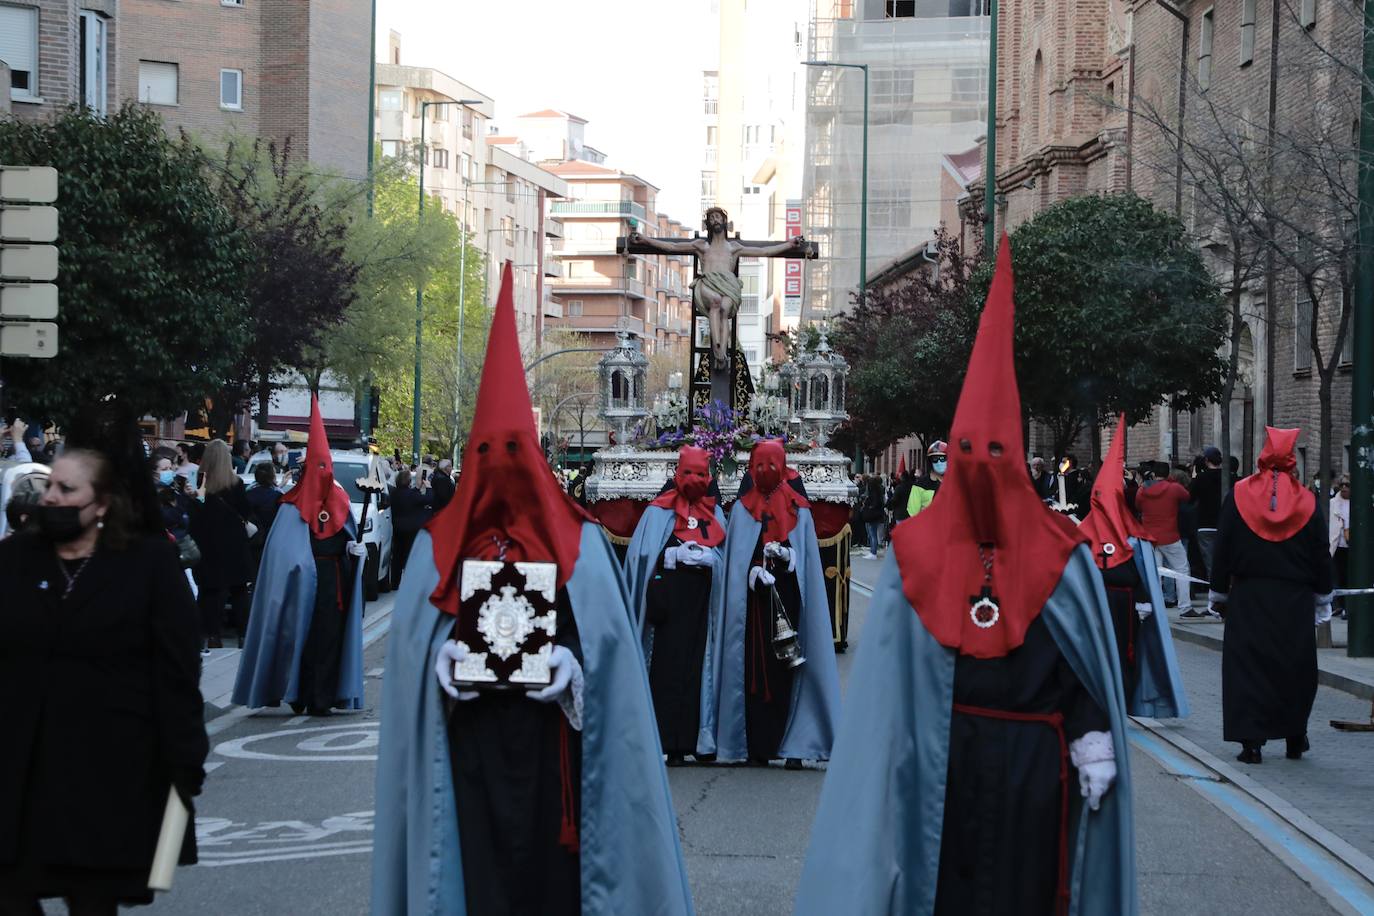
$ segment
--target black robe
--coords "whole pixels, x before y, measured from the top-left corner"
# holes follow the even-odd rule
[[[1022,646],[999,659],[979,659],[961,654],[956,658],[948,770],[935,913],[941,916],[1033,916],[1055,914],[1059,871],[1064,791],[1078,792],[1076,776],[1066,757],[1068,744],[1088,731],[1110,731],[1110,718],[1093,700],[1059,650],[1041,616],[1028,629]],[[1036,721],[1012,721],[959,711],[960,705],[1007,712],[1062,715],[1063,739],[1053,726]]]
[[[298,697],[293,707],[321,711],[333,709],[338,697],[338,684],[345,620],[350,604],[356,558],[347,553],[347,546],[352,539],[345,530],[341,530],[331,537],[323,539],[311,538],[316,574],[315,598],[309,631],[302,651]]]
[[[712,580],[712,568],[679,565],[673,570],[664,570],[661,554],[646,596],[646,618],[654,628],[649,679],[662,750],[671,757],[695,754],[700,723],[700,692],[708,629]],[[682,543],[676,536],[670,536],[666,547],[676,547]]]
[[[777,658],[773,651],[774,621],[770,589],[762,585],[748,593],[745,645],[745,699],[746,731],[749,760],[762,763],[778,757],[778,749],[784,736],[791,707],[793,669]],[[788,572],[786,563],[770,559],[765,565],[763,555],[763,537],[761,533],[750,567],[764,565],[777,581],[775,587],[794,630],[802,632],[801,614],[803,606],[798,578],[794,572]],[[788,539],[782,545],[792,547]]]
[[[458,817],[467,913],[484,916],[567,916],[580,913],[580,858],[574,837],[562,837],[565,808],[572,825],[580,825],[581,733],[569,727],[559,703],[533,701],[523,690],[485,691],[479,698],[452,703],[448,725],[450,758]],[[581,651],[572,610],[565,589],[559,591],[557,644],[566,646],[581,663]]]
[[[1225,741],[1261,743],[1269,739],[1304,736],[1318,685],[1314,619],[1315,596],[1332,591],[1331,565],[1328,552],[1326,521],[1318,509],[1303,529],[1285,541],[1273,542],[1260,538],[1249,529],[1229,495],[1222,504],[1213,554],[1211,589],[1230,595],[1224,607],[1225,631],[1222,660],[1223,737]]]
[[[1104,572],[1103,577],[1114,630],[1123,682],[1124,695],[1128,700],[1133,694],[1139,679],[1139,668],[1137,660],[1137,643],[1140,626],[1140,619],[1135,609],[1137,603],[1149,603],[1151,599],[1134,558]]]

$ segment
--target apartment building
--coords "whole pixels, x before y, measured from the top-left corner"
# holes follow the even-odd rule
[[[169,130],[183,129],[213,145],[229,133],[291,144],[294,156],[351,178],[366,175],[370,29],[368,7],[352,0],[119,0],[120,40],[118,44],[118,99],[147,103],[161,114]]]
[[[375,132],[383,156],[405,156],[414,162],[424,161],[426,191],[468,231],[471,242],[484,256],[488,305],[494,303],[504,262],[512,261],[515,286],[515,306],[522,347],[531,352],[540,346],[544,318],[554,303],[545,279],[553,265],[545,259],[546,235],[559,236],[560,224],[545,218],[546,200],[566,197],[568,188],[563,180],[529,162],[530,149],[513,138],[489,135],[495,103],[491,97],[436,69],[400,64],[401,36],[390,34],[388,62],[378,64]]]
[[[866,263],[860,264],[865,76],[855,68],[807,67],[803,234],[819,244],[821,258],[808,264],[804,318],[822,319],[843,312],[862,277],[929,238],[940,221],[945,155],[969,148],[985,132],[989,22],[985,0],[813,0],[806,59],[867,65],[868,119],[868,167]]]
[[[646,353],[689,353],[692,329],[690,291],[693,259],[689,256],[653,256],[616,254],[616,240],[633,230],[659,237],[692,237],[686,226],[656,211],[657,188],[639,176],[594,163],[573,160],[546,165],[548,170],[568,183],[569,199],[551,201],[550,214],[563,222],[564,237],[552,245],[552,257],[561,265],[559,277],[551,280],[554,296],[564,313],[555,323],[591,336],[595,346],[611,346],[622,329],[639,338]]]
[[[22,120],[42,120],[72,104],[82,104],[101,115],[117,105],[118,66],[114,54],[118,41],[121,18],[118,0],[6,0],[0,3],[0,71],[0,110]]]

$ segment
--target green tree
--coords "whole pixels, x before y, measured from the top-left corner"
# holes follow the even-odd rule
[[[287,383],[293,371],[301,371],[312,391],[318,392],[323,368],[322,350],[326,341],[337,332],[355,299],[360,268],[348,255],[349,226],[345,210],[327,205],[324,183],[306,164],[293,162],[289,140],[280,147],[275,144],[230,142],[217,171],[218,192],[247,239],[252,256],[245,280],[248,332],[246,343],[238,351],[229,380],[215,398],[211,431],[222,435],[243,405],[256,398],[260,420],[267,414],[273,392]]]
[[[1060,201],[1010,234],[1015,278],[1017,376],[1026,413],[1050,427],[1056,454],[1062,454],[1082,431],[1098,429],[1118,413],[1140,419],[1154,406],[1167,401],[1180,410],[1194,410],[1218,398],[1227,368],[1221,352],[1228,325],[1225,303],[1200,254],[1180,222],[1135,194],[1084,195]],[[981,306],[991,279],[993,264],[986,258],[975,276],[976,302]]]
[[[60,272],[59,355],[51,360],[5,359],[8,401],[30,414],[65,422],[84,402],[115,393],[137,413],[171,417],[221,388],[245,340],[244,278],[249,259],[248,242],[207,178],[207,158],[185,137],[170,139],[157,115],[142,106],[129,106],[105,119],[74,107],[43,123],[0,120],[0,163],[51,166],[59,170]]]
[[[971,348],[977,315],[969,282],[979,254],[964,255],[959,239],[941,227],[936,234],[935,268],[918,271],[896,285],[869,291],[865,300],[837,319],[831,333],[832,344],[851,364],[847,402],[849,435],[858,439],[870,454],[876,454],[897,440],[914,432],[924,441],[947,436]]]

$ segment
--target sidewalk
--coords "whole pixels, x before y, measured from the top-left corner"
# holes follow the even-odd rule
[[[1332,618],[1331,625],[1334,648],[1318,650],[1318,680],[1320,684],[1369,700],[1374,700],[1374,658],[1351,658],[1346,655],[1347,637],[1347,621]],[[1215,618],[1181,619],[1177,610],[1170,610],[1171,629],[1176,639],[1220,651],[1223,642],[1224,622]]]

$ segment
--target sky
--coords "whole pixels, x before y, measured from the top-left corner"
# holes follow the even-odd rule
[[[709,45],[715,45],[717,24],[708,12],[708,0],[425,0],[378,0],[378,60],[385,60],[389,30],[401,33],[401,64],[438,69],[496,100],[496,123],[509,130],[521,114],[552,107],[587,119],[586,142],[608,155],[607,164],[630,171],[660,188],[657,209],[692,226],[698,221],[702,149],[702,71]]]

